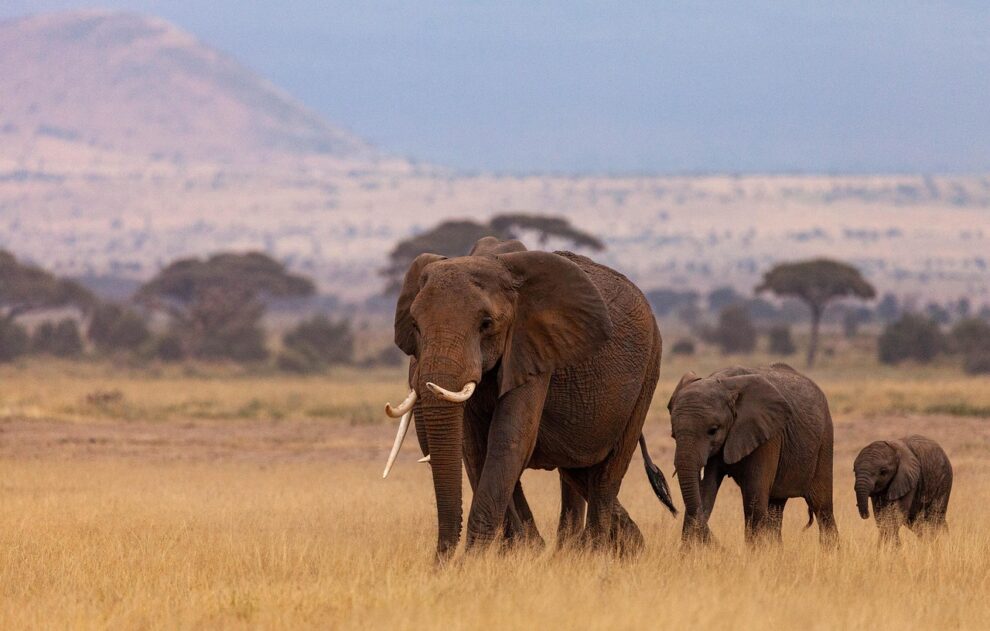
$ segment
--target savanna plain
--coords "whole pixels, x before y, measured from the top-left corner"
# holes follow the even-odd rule
[[[0,628],[517,628],[590,629],[694,627],[836,629],[986,628],[990,616],[990,382],[948,365],[879,367],[867,351],[854,348],[823,360],[811,373],[829,396],[835,422],[835,504],[842,545],[833,553],[819,549],[816,528],[804,532],[805,502],[793,499],[785,512],[784,542],[778,547],[751,549],[744,545],[740,496],[731,481],[724,485],[711,522],[719,547],[681,552],[680,521],[664,511],[651,491],[637,453],[625,479],[620,498],[646,535],[645,552],[628,560],[580,550],[553,550],[559,500],[556,473],[529,471],[522,478],[547,547],[458,556],[443,569],[434,566],[435,517],[428,465],[417,464],[416,440],[409,440],[387,481],[380,474],[396,428],[381,412],[382,403],[405,395],[403,369],[351,370],[306,377],[212,367],[135,367],[97,363],[28,362],[0,369]],[[922,432],[942,443],[956,468],[947,535],[935,544],[922,544],[904,529],[900,549],[878,550],[874,523],[858,519],[852,489],[852,462],[859,449],[872,440]],[[666,402],[677,379],[689,368],[701,373],[732,363],[756,364],[769,358],[702,356],[666,358],[645,432],[654,458],[667,475],[679,504]]]

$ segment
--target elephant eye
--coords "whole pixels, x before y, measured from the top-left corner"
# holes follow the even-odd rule
[[[718,429],[718,427],[717,426],[713,426],[708,429],[708,432],[707,432],[709,436],[713,436],[717,433]]]
[[[486,316],[482,318],[480,325],[480,332],[490,332],[494,325],[493,319],[490,316]]]
[[[884,468],[881,468],[880,470],[880,474],[882,475],[886,475],[888,473],[888,469]]]

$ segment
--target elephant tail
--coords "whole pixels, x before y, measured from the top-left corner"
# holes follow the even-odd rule
[[[661,470],[654,463],[648,452],[645,437],[641,434],[639,441],[645,468],[647,476],[654,491],[661,502],[673,515],[677,515],[677,511],[670,494],[670,490],[666,480]]]
[[[809,502],[807,506],[808,514],[808,523],[804,526],[804,530],[808,529],[813,525],[814,521],[814,512],[810,503]]]

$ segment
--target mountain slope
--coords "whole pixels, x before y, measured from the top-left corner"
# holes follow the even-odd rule
[[[374,150],[358,138],[332,126],[236,62],[161,19],[119,12],[85,11],[32,16],[0,23],[0,131],[3,144],[21,147],[48,139],[126,154],[190,160],[229,160],[275,153],[328,155],[341,158],[373,158]]]

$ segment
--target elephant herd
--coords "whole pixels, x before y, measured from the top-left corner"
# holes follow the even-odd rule
[[[642,429],[659,377],[662,342],[653,312],[641,291],[621,273],[574,253],[528,251],[522,243],[486,237],[477,242],[468,256],[452,258],[422,253],[410,266],[397,300],[394,341],[409,357],[409,396],[398,406],[385,405],[387,415],[402,419],[384,475],[389,472],[413,418],[420,448],[432,471],[438,523],[437,555],[442,561],[454,552],[462,535],[462,471],[466,471],[473,493],[467,520],[466,544],[469,550],[495,541],[543,543],[519,479],[526,468],[558,471],[561,500],[557,546],[586,543],[627,553],[643,547],[642,533],[618,499],[620,485],[638,445],[649,480],[660,501],[676,515],[665,477],[649,456]],[[836,545],[837,531],[832,509],[833,426],[825,395],[812,381],[783,363],[759,369],[728,368],[702,378],[689,371],[678,383],[668,405],[676,448],[674,461],[685,507],[682,539],[689,544],[713,540],[707,523],[722,480],[730,476],[741,488],[747,541],[779,539],[784,506],[790,497],[806,500],[810,525],[817,519],[823,545]],[[895,541],[901,523],[921,533],[943,528],[953,472],[940,446],[919,436],[867,445],[855,460],[857,502],[861,516],[868,518],[867,498],[871,498],[883,541]]]

